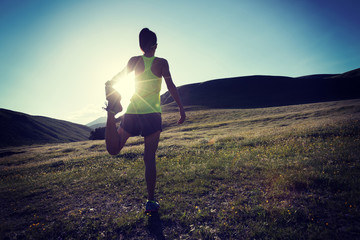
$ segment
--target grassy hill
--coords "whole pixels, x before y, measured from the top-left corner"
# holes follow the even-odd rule
[[[210,108],[253,108],[292,105],[320,102],[360,98],[360,68],[355,70],[341,74],[327,74],[306,76],[295,78],[279,76],[250,76],[220,79],[208,81],[200,83],[185,85],[178,88],[180,95],[185,106],[200,106]],[[160,97],[163,105],[171,104],[173,100],[169,93],[167,92]],[[164,106],[165,111],[169,106]]]
[[[251,109],[205,109],[188,112],[188,118],[184,125],[177,125],[178,113],[168,112],[163,114],[165,127],[162,134],[157,155],[157,197],[161,205],[159,213],[148,216],[143,214],[146,197],[146,185],[144,180],[143,141],[141,137],[132,138],[118,156],[110,156],[106,151],[104,141],[90,141],[9,148],[15,154],[0,158],[0,238],[7,239],[205,239],[360,239],[360,158],[360,100],[341,101]]]
[[[0,109],[0,148],[11,146],[52,143],[70,142],[88,140],[91,130],[90,128],[82,125],[60,120],[58,120],[40,116],[33,116],[26,114],[12,111],[4,109]]]

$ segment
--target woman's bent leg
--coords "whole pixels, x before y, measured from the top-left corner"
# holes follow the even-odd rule
[[[127,140],[131,135],[121,128],[120,127],[119,132],[116,127],[116,123],[114,114],[110,112],[108,112],[107,122],[105,132],[105,139],[107,151],[112,155],[117,155],[124,146]]]

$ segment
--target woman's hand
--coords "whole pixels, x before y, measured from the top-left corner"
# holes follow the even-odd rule
[[[186,115],[184,109],[182,108],[180,108],[179,113],[180,111],[180,116],[181,116],[178,122],[178,124],[182,124],[185,120],[186,119]]]

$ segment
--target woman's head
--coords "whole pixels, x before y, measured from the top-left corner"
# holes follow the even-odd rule
[[[157,38],[155,33],[151,31],[147,28],[143,28],[140,32],[139,37],[139,41],[140,47],[144,53],[148,52],[151,50],[156,48],[157,44]]]

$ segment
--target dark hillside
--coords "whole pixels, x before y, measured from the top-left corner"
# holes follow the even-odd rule
[[[91,129],[82,125],[60,120],[58,120],[40,116],[33,116],[26,114],[12,111],[4,109],[0,109],[0,147],[15,146],[35,144],[70,142],[87,140],[90,134]]]
[[[350,71],[344,73],[333,77],[340,78],[360,78],[360,68]]]
[[[180,95],[185,106],[202,106],[212,108],[251,108],[279,106],[320,102],[360,98],[360,69],[358,69],[342,74],[326,74],[306,76],[295,78],[279,76],[252,76],[229,78],[214,80],[196,84],[185,85],[178,88]],[[167,92],[161,96],[162,105],[170,104],[173,100],[169,93]]]

